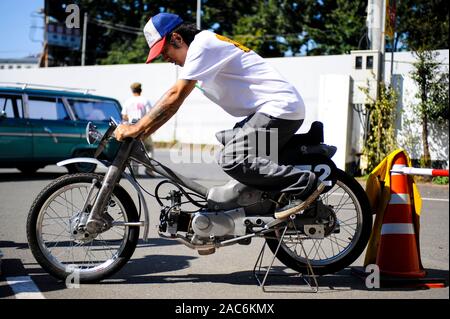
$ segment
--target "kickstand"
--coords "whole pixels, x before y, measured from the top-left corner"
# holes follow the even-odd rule
[[[260,277],[264,272],[262,265],[263,260],[267,242],[264,243],[257,259],[255,265],[253,269],[253,273],[260,287],[262,288],[263,292],[308,292],[306,291],[266,291],[266,283],[273,265],[286,233],[288,226],[286,225],[283,231],[281,238],[279,238],[279,243],[268,268],[266,270],[262,281],[261,282]],[[300,236],[299,232],[296,230],[297,234],[299,243],[301,247],[302,251],[305,256],[307,267],[307,274],[299,273],[293,276],[296,277],[300,277],[303,281],[313,292],[317,293],[319,289],[318,283],[309,259],[304,248],[303,244],[303,240]],[[275,275],[273,274],[270,276],[291,276],[293,275],[281,274]]]

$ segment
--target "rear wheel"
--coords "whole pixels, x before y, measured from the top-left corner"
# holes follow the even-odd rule
[[[106,207],[106,211],[113,221],[113,226],[105,232],[92,237],[86,236],[84,237],[75,231],[73,226],[77,219],[85,217],[81,211],[94,178],[102,182],[103,176],[94,174],[75,174],[62,176],[50,184],[38,195],[29,212],[27,223],[27,235],[30,248],[38,263],[50,274],[60,279],[65,279],[76,271],[80,282],[89,282],[101,280],[115,273],[129,260],[133,253],[137,244],[139,233],[139,226],[122,226],[120,222],[138,222],[138,217],[134,203],[126,191],[118,185],[114,189],[113,193]],[[97,185],[94,194],[100,189]],[[91,205],[96,196],[92,196]]]
[[[321,239],[313,239],[299,234],[295,231],[288,231],[281,244],[277,257],[283,264],[292,269],[302,273],[307,273],[307,258],[311,264],[315,274],[322,275],[334,273],[347,267],[359,257],[367,244],[372,229],[372,214],[366,193],[357,181],[340,170],[336,170],[336,183],[329,191],[320,195],[320,199],[324,205],[330,205],[334,213],[334,219],[338,229],[327,234]],[[275,253],[281,238],[283,229],[278,229],[274,233],[267,235],[266,240],[271,251]],[[300,245],[301,241],[304,249]]]

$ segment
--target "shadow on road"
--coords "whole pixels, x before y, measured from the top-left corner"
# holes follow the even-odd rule
[[[199,257],[185,256],[155,255],[151,255],[138,259],[133,259],[118,273],[112,277],[113,281],[104,280],[103,284],[165,284],[189,282],[192,283],[216,283],[236,285],[257,285],[253,270],[247,270],[225,274],[219,273],[178,275],[174,274],[166,275],[154,275],[166,272],[172,272],[178,270],[189,268],[189,262]],[[349,267],[337,273],[318,277],[318,282],[319,288],[326,288],[328,292],[338,291],[361,290],[371,290],[365,286],[365,281],[358,277],[353,275]],[[301,285],[305,286],[305,282],[295,273],[280,266],[278,267],[273,267],[273,271],[268,278],[266,289],[268,292],[290,292],[283,288],[295,288]],[[448,286],[449,278],[449,270],[427,269],[427,278],[442,278],[445,282],[445,286]],[[409,287],[391,287],[383,288],[383,285],[378,291],[391,291],[416,290],[419,288]],[[278,291],[277,288],[271,290],[271,287],[278,286],[283,287]],[[294,289],[292,292],[296,293],[299,291]]]
[[[0,241],[0,248],[9,248],[24,249],[28,249],[29,247],[28,243],[18,243],[11,241]]]
[[[166,255],[157,254],[145,256],[141,258],[133,258],[117,273],[110,278],[102,281],[96,285],[133,285],[137,284],[158,285],[163,284],[168,285],[176,283],[210,283],[234,285],[254,286],[258,285],[252,269],[245,270],[229,273],[214,272],[214,268],[207,273],[188,273],[184,272],[177,274],[176,272],[189,268],[192,261],[200,257],[181,255]],[[6,259],[3,259],[2,275],[0,277],[0,282],[5,281],[6,277],[30,275],[42,293],[67,289],[64,281],[56,279],[48,274],[35,262],[25,264],[19,259]],[[348,291],[364,291],[373,290],[366,287],[364,279],[353,275],[349,267],[335,274],[318,277],[319,293],[336,293]],[[298,293],[311,291],[302,279],[295,273],[280,266],[275,266],[266,283],[266,291],[272,293]],[[443,278],[447,287],[449,280],[449,270],[427,269],[427,278]],[[158,238],[151,239],[146,243],[140,242],[139,247],[146,247],[179,244],[173,241]],[[8,241],[0,241],[0,247],[10,248],[27,249],[28,243],[16,243]],[[415,287],[382,287],[375,291],[408,291],[422,289]],[[0,285],[0,298],[13,296],[13,291],[6,285]],[[81,288],[89,289],[90,284],[82,284]]]
[[[32,174],[25,174],[20,172],[14,173],[16,172],[9,172],[7,173],[0,173],[0,182],[22,181],[26,181],[47,180],[52,180],[64,175],[68,173],[41,172],[39,172]]]

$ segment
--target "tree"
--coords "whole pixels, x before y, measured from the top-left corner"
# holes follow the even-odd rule
[[[439,64],[436,60],[436,54],[431,51],[419,51],[415,53],[418,59],[414,66],[412,76],[418,87],[417,97],[420,101],[416,108],[416,113],[418,114],[422,128],[422,137],[423,155],[421,159],[421,167],[431,167],[431,159],[428,140],[429,136],[429,127],[431,123],[440,123],[449,121],[449,112],[448,108],[449,98],[449,76],[448,71],[442,72]]]
[[[203,0],[202,9],[202,29],[211,29],[218,33],[231,35],[234,24],[241,15],[251,11],[253,1],[247,0],[243,1],[233,0],[229,1]],[[106,58],[103,58],[99,61],[104,64],[142,63],[146,59],[148,52],[148,46],[142,33],[131,37],[129,34],[121,41],[114,41],[111,45],[110,49]],[[152,7],[147,8],[148,13],[141,18],[140,25],[140,31],[150,17],[159,12],[169,12],[178,14],[187,22],[195,23],[196,19],[196,1],[186,1],[182,2],[174,0],[169,1],[152,1]],[[163,61],[160,59],[154,62]]]
[[[150,17],[160,12],[175,12],[188,21],[195,21],[195,1],[161,0],[157,1],[135,0],[117,0],[113,1],[107,0],[45,0],[46,14],[54,21],[64,23],[67,16],[65,9],[68,4],[77,4],[81,11],[81,19],[83,19],[84,13],[88,13],[88,20],[86,58],[86,64],[91,65],[109,61],[117,63],[128,63],[132,61],[142,61],[139,56],[143,55],[145,60],[147,48],[143,51],[142,29]],[[81,52],[55,47],[51,53],[56,65],[80,65]],[[124,57],[119,56],[124,53]]]
[[[321,1],[311,0],[290,1],[286,0],[265,0],[259,2],[250,15],[245,15],[240,18],[233,29],[236,40],[244,43],[264,57],[284,56],[288,51],[293,55],[343,54],[358,48],[365,31],[365,12],[367,4],[366,0],[359,0],[350,2],[343,0],[325,0]]]
[[[309,22],[305,28],[312,45],[312,48],[308,50],[308,55],[339,54],[344,54],[359,48],[360,40],[364,36],[366,29],[365,23],[367,14],[366,11],[367,5],[367,1],[363,0],[350,1],[342,0],[324,0],[314,2],[314,8],[308,17]]]
[[[370,96],[368,87],[366,88],[360,88],[365,92],[368,102],[367,106],[368,120],[368,132],[367,139],[363,147],[363,156],[367,166],[364,170],[369,172],[373,170],[384,158],[396,148],[395,129],[396,112],[395,112],[398,99],[396,91],[392,88],[388,88],[381,82],[379,94],[376,100],[373,100]]]
[[[202,29],[210,29],[219,34],[227,36],[233,36],[233,31],[235,26],[241,17],[248,15],[253,15],[257,9],[257,3],[253,0],[229,0],[225,1],[221,0],[202,0]]]
[[[285,1],[268,0],[266,1],[260,1],[254,14],[244,16],[239,19],[233,29],[234,33],[234,39],[244,44],[264,57],[275,57],[284,56],[284,53],[287,49],[287,44],[284,37],[286,32],[289,28],[289,23],[283,15]]]
[[[449,2],[446,0],[397,0],[397,19],[395,47],[396,49],[401,42],[402,49],[416,51],[444,49],[449,49]]]

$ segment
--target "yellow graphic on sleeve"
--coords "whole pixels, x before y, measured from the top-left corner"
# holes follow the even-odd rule
[[[224,36],[216,34],[216,36],[219,40],[224,41],[230,43],[234,45],[238,48],[244,51],[244,52],[248,52],[252,50],[239,43]]]

